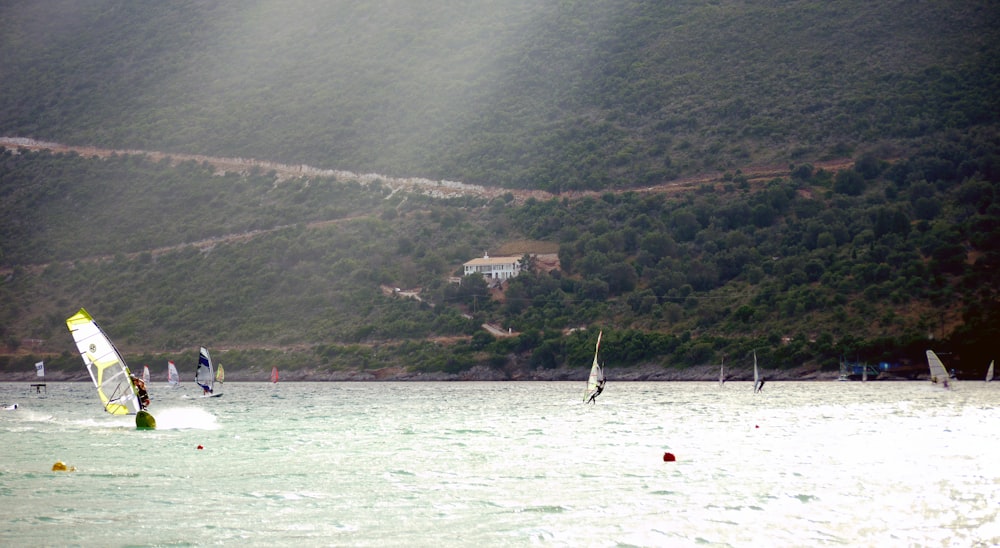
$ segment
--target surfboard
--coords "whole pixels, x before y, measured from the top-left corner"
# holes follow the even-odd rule
[[[149,412],[144,410],[139,410],[136,415],[136,427],[139,429],[156,429],[156,420]]]

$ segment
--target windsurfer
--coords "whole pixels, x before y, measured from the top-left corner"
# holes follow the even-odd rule
[[[202,388],[203,388],[203,395],[207,395],[212,393],[212,389],[208,386],[200,383],[196,383]]]
[[[140,402],[142,408],[148,407],[150,403],[150,399],[143,380],[131,374],[131,379],[137,390],[137,395]]]
[[[763,377],[761,377],[755,388],[755,392],[761,392],[764,385],[765,381]]]
[[[592,403],[596,404],[596,397],[601,394],[604,388],[607,379],[601,378],[598,382],[595,391],[591,394],[590,398],[587,403]]]

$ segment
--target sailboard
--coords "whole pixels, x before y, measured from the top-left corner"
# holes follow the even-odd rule
[[[945,388],[949,388],[949,375],[939,357],[931,350],[927,350],[926,354],[928,362],[930,374],[930,379],[933,384],[940,384]]]
[[[994,376],[994,362],[992,359],[991,361],[988,368],[985,380],[986,382],[990,382],[993,380]]]
[[[179,384],[179,374],[173,361],[168,361],[167,367],[168,365],[167,377],[168,383],[172,388],[176,388]]]
[[[279,377],[278,369],[275,365],[272,369],[270,377],[270,381],[273,383],[278,383]]]
[[[201,347],[199,354],[199,361],[196,372],[195,381],[204,391],[203,397],[220,397],[222,393],[215,393],[214,388],[216,381],[216,377],[209,352],[206,348]]]
[[[600,331],[595,348],[594,356],[583,401],[586,403],[592,402],[596,402],[596,398],[603,390],[606,381],[603,368],[598,362],[598,356],[600,343],[603,331]]]
[[[81,308],[78,312],[66,320],[67,326],[73,337],[81,356],[98,392],[98,396],[106,412],[113,415],[136,415],[136,427],[141,428],[155,428],[155,419],[145,409],[139,397],[139,392],[132,380],[131,372],[120,353],[107,336],[85,309]]]

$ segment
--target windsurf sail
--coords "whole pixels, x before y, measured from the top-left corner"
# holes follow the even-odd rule
[[[35,364],[36,370],[36,376],[39,377],[44,377],[45,374],[44,369],[44,363],[45,362],[41,361]],[[991,372],[992,370],[992,364],[991,366]]]
[[[173,361],[168,361],[168,366],[167,379],[169,384],[173,387],[179,386],[179,374]]]
[[[205,347],[200,347],[199,360],[196,372],[195,381],[198,385],[202,387],[205,392],[212,393],[215,380],[215,373],[211,362],[211,358],[209,352]]]
[[[271,374],[270,379],[272,383],[277,383],[279,379],[279,375],[278,370],[276,366],[273,366]]]
[[[217,366],[215,378],[216,383],[220,385],[224,383],[225,378],[225,374],[224,369],[221,363]]]
[[[724,357],[720,366],[719,382],[720,386],[724,384],[725,380],[724,365]]]
[[[930,373],[931,382],[935,384],[941,383],[946,389],[948,387],[949,375],[940,359],[932,350],[927,350],[926,352]]]
[[[601,330],[598,337],[591,369],[588,379],[584,400],[585,403],[593,400],[603,389],[605,381],[604,371],[598,362],[598,355],[601,338],[603,333]]]
[[[144,383],[149,383],[150,379],[150,373],[148,365],[144,365],[143,368],[142,379]]]
[[[754,392],[758,391],[758,386],[760,382],[760,378],[757,359],[756,354],[754,349],[753,355],[754,363]]]
[[[114,415],[135,414],[142,409],[135,387],[131,379],[131,374],[123,358],[107,336],[85,309],[81,308],[77,313],[66,320],[67,326],[73,336],[81,356],[97,389],[99,399],[107,412]]]
[[[985,382],[990,382],[993,380],[994,376],[994,362],[995,361],[991,360],[988,369],[985,380],[987,381]]]

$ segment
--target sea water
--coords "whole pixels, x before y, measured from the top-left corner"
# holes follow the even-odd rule
[[[50,383],[40,395],[25,383],[0,383],[0,401],[20,404],[17,411],[0,411],[0,544],[7,546],[189,546],[212,545],[303,546],[975,546],[1000,544],[1000,383],[962,382],[947,391],[923,382],[770,382],[756,395],[750,383],[612,382],[594,405],[582,404],[583,382],[332,383],[226,383],[221,398],[202,398],[194,384],[175,389],[151,382],[156,431],[136,431],[133,418],[105,415],[89,383]],[[76,471],[51,471],[57,460]]]

